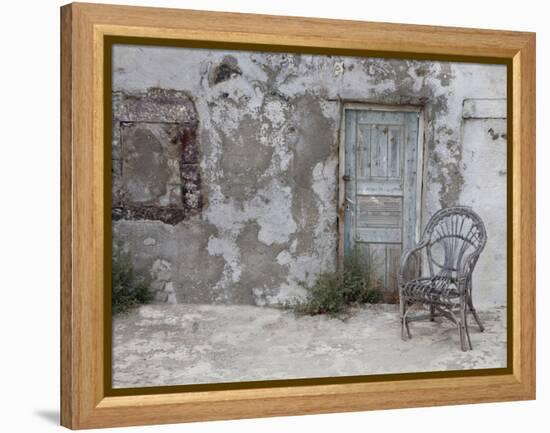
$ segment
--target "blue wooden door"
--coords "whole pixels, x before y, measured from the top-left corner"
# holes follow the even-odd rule
[[[371,260],[389,299],[397,287],[397,275],[401,253],[404,247],[410,247],[416,242],[417,232],[417,215],[419,210],[418,163],[418,138],[419,112],[345,109],[344,193],[344,254],[349,254],[353,251],[358,251]]]

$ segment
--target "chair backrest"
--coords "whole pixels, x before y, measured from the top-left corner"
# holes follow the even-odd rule
[[[423,239],[427,244],[427,254],[429,269],[432,276],[438,275],[443,276],[456,277],[460,275],[470,277],[479,256],[485,246],[487,239],[486,229],[482,220],[470,207],[462,206],[457,206],[439,210],[432,217],[424,230]]]

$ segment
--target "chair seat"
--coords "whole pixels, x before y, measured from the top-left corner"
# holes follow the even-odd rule
[[[460,299],[460,292],[455,278],[444,276],[435,276],[437,277],[420,278],[407,281],[402,288],[402,295],[406,300],[432,304],[436,304],[449,305],[458,304]]]

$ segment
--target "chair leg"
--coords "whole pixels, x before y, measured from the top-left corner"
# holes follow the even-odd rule
[[[469,310],[472,314],[480,330],[480,332],[483,332],[485,329],[479,317],[478,316],[476,311],[473,305],[472,299],[470,297],[468,300],[468,306]]]
[[[408,339],[405,320],[403,317],[401,320],[401,337],[403,341],[407,341]]]
[[[466,338],[466,340],[468,344],[468,350],[472,350],[473,348],[468,328],[466,306],[465,306],[461,313],[461,322],[462,328]]]
[[[408,339],[411,339],[412,337],[409,325],[409,322],[407,318],[405,316],[404,324],[405,322],[405,328],[407,335]]]
[[[408,329],[408,325],[406,317],[406,303],[402,296],[401,298],[400,296],[400,307],[401,329],[401,337],[403,341],[407,341],[410,336],[410,332]]]
[[[474,317],[475,320],[480,330],[482,333],[485,329],[473,305],[472,294],[472,283],[470,279],[468,286],[468,290],[466,291],[467,297],[467,307]]]
[[[473,350],[473,346],[472,345],[470,336],[468,327],[467,322],[465,322],[464,327],[467,338],[467,339],[469,350]]]
[[[464,325],[465,321],[463,320],[465,313],[465,308],[461,308],[459,313],[456,314],[450,308],[448,311],[453,319],[451,320],[456,324],[459,335],[461,348],[464,352],[468,350],[466,343],[467,338],[467,332]],[[457,315],[458,314],[458,318]]]
[[[464,344],[464,336],[462,330],[462,326],[459,320],[456,323],[458,334],[459,332],[460,343],[461,349],[462,351],[466,351]]]
[[[457,326],[459,334],[461,350],[464,352],[468,351],[468,349],[466,345],[466,332],[463,323],[461,319],[460,318],[457,322]]]

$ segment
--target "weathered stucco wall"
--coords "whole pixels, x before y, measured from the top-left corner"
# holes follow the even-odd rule
[[[486,222],[490,240],[475,275],[475,297],[478,305],[505,304],[506,296],[506,122],[505,117],[506,71],[504,66],[344,57],[127,46],[115,46],[113,58],[113,89],[115,102],[125,98],[141,98],[164,92],[181,99],[188,133],[175,133],[180,140],[194,133],[199,171],[190,168],[192,177],[182,177],[195,201],[166,222],[132,218],[135,212],[147,214],[148,209],[127,209],[113,223],[113,238],[126,241],[138,266],[154,273],[159,300],[170,302],[267,304],[302,294],[301,281],[312,282],[320,271],[335,267],[337,243],[337,179],[339,132],[343,102],[350,101],[383,104],[421,104],[426,121],[424,125],[423,224],[439,207],[457,204],[471,205]],[[161,187],[165,203],[174,198]],[[128,132],[114,131],[115,141]],[[140,132],[144,144],[150,139],[146,132]],[[147,118],[155,134],[154,121]]]

